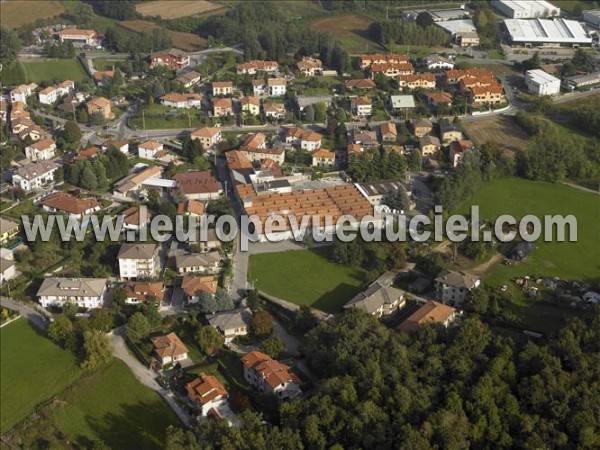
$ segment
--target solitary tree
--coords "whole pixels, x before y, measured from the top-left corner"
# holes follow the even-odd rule
[[[85,358],[82,364],[82,368],[86,370],[93,370],[110,362],[112,357],[110,340],[105,333],[95,330],[88,330],[83,333]]]
[[[270,335],[273,329],[274,325],[273,317],[266,311],[259,311],[254,314],[252,321],[252,330],[255,335],[260,336],[266,336]]]
[[[224,340],[223,337],[217,330],[210,326],[204,326],[197,331],[196,337],[198,345],[201,350],[206,353],[212,348],[213,349],[220,348],[223,344]]]
[[[140,312],[135,312],[131,317],[126,332],[129,339],[134,342],[137,343],[148,336],[151,330],[150,324],[144,314]]]
[[[273,358],[277,358],[282,352],[286,350],[285,342],[279,337],[274,336],[265,340],[262,347],[265,353]]]

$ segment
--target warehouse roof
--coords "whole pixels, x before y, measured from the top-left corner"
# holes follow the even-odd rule
[[[546,19],[505,19],[504,23],[511,37],[514,42],[553,43],[591,43],[592,39],[579,22],[571,20],[559,19],[552,20]]]

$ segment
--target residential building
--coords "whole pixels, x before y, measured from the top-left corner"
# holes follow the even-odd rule
[[[57,155],[55,154],[56,148],[56,144],[54,140],[50,138],[45,138],[47,139],[42,139],[26,147],[25,150],[26,157],[30,160],[34,162],[48,160],[52,159]]]
[[[207,416],[210,411],[227,404],[228,393],[219,380],[215,376],[201,374],[200,376],[189,382],[185,386],[190,401],[199,408],[202,416]]]
[[[357,89],[362,90],[368,90],[373,89],[377,86],[374,81],[370,79],[353,79],[344,81],[344,85],[347,90]]]
[[[88,114],[91,115],[97,113],[101,113],[103,117],[106,121],[115,117],[111,111],[111,101],[103,97],[96,97],[89,101],[86,105]]]
[[[392,180],[386,180],[382,181],[356,183],[356,187],[369,202],[372,206],[378,206],[386,203],[389,198],[393,196],[401,189],[406,190],[404,185],[400,181]],[[407,194],[410,195],[409,191]]]
[[[243,356],[241,359],[244,371],[244,377],[248,383],[254,386],[261,392],[272,394],[281,399],[291,399],[301,394],[300,383],[300,379],[291,371],[290,367],[273,359],[262,352],[254,351]]]
[[[252,80],[252,82],[253,92],[254,96],[259,96],[266,95],[268,92],[268,88],[264,80],[265,79],[258,79],[256,80]]]
[[[226,116],[229,115],[233,115],[233,107],[231,98],[213,98],[212,102],[213,106],[213,115],[216,117]]]
[[[211,83],[212,91],[212,96],[224,96],[233,94],[233,81],[215,81]]]
[[[181,287],[185,298],[188,303],[192,304],[199,303],[201,295],[216,295],[218,284],[216,276],[191,276],[187,275],[182,278]]]
[[[385,315],[389,315],[404,307],[406,303],[404,296],[404,291],[393,286],[395,275],[393,272],[386,272],[375,281],[364,291],[358,294],[347,303],[343,308],[356,308],[379,318]]]
[[[456,310],[450,306],[434,301],[428,301],[403,321],[397,328],[398,330],[408,332],[414,332],[421,328],[430,324],[440,324],[445,327],[447,327],[455,320],[456,314]]]
[[[172,332],[165,335],[153,337],[150,339],[154,348],[154,353],[157,359],[160,363],[163,366],[176,363],[183,360],[187,359],[188,355],[188,350],[181,340],[178,337],[175,333]]]
[[[537,46],[542,47],[551,47],[566,46],[570,47],[589,46],[592,44],[593,40],[588,31],[578,21],[559,18],[546,19],[536,18],[531,19],[504,19],[504,27],[509,37],[509,41],[513,45],[529,47]]]
[[[380,125],[380,134],[383,142],[396,142],[398,136],[397,131],[396,124],[393,122],[385,122]]]
[[[109,85],[111,80],[114,76],[115,74],[115,70],[105,70],[101,71],[95,71],[93,74],[93,78],[97,85],[100,86],[104,86]]]
[[[471,141],[467,140],[460,139],[451,142],[449,146],[449,153],[450,161],[453,167],[457,167],[464,157],[464,155],[472,151],[474,147]]]
[[[163,144],[156,141],[149,140],[138,145],[138,155],[140,158],[151,159],[155,159],[158,152],[163,152],[164,148]]]
[[[8,281],[17,277],[16,265],[15,261],[11,259],[7,259],[3,257],[0,257],[0,285],[1,285]]]
[[[467,47],[472,47],[480,45],[480,38],[477,32],[473,31],[463,31],[455,34],[455,40],[457,44],[464,48]]]
[[[169,49],[171,50],[155,53],[150,56],[150,67],[154,68],[158,66],[162,66],[166,67],[171,70],[178,71],[187,67],[190,65],[190,57],[186,53],[181,51],[177,49]]]
[[[101,206],[99,202],[94,199],[80,199],[70,194],[62,192],[55,192],[42,199],[39,203],[42,207],[44,211],[54,213],[62,213],[67,214],[70,219],[77,220],[81,219],[85,215],[90,215],[100,210]]]
[[[359,144],[365,148],[373,148],[379,146],[378,136],[376,131],[354,129],[351,133],[351,141],[355,144]]]
[[[252,60],[247,62],[243,63],[237,65],[237,74],[248,74],[253,75],[259,72],[273,73],[278,71],[278,63],[275,61],[270,61]]]
[[[211,326],[224,336],[224,342],[227,344],[234,340],[238,336],[243,336],[247,335],[251,325],[252,317],[252,311],[248,308],[238,308],[238,309],[207,315],[206,318]]]
[[[160,306],[163,300],[165,289],[163,282],[127,282],[123,288],[126,296],[125,303],[134,305],[147,303],[148,302],[153,302],[158,306]]]
[[[106,151],[112,146],[114,147],[122,153],[126,155],[129,154],[129,142],[125,140],[112,139],[108,141],[107,141],[103,144],[102,145],[102,151]]]
[[[119,271],[121,279],[134,279],[151,278],[156,276],[160,268],[160,262],[158,256],[159,246],[154,244],[132,243],[123,243],[118,253]]]
[[[113,195],[121,199],[125,200],[133,194],[142,190],[146,183],[150,183],[155,180],[162,180],[163,167],[159,166],[147,166],[142,169],[136,171],[116,183],[113,188]]]
[[[74,163],[82,161],[87,161],[97,157],[99,153],[98,149],[94,147],[90,147],[90,148],[85,149],[78,152],[73,156],[70,162]]]
[[[199,83],[201,79],[201,75],[195,71],[189,71],[177,77],[176,81],[180,83],[187,89],[188,89]]]
[[[370,67],[374,64],[382,64],[387,63],[396,64],[409,63],[409,59],[407,55],[389,53],[391,54],[364,54],[360,56],[360,65],[362,70],[366,69]]]
[[[152,213],[145,207],[139,207],[132,207],[127,209],[122,213],[123,219],[123,228],[125,233],[130,230],[135,231],[140,231],[143,227],[147,227],[150,223],[152,218]]]
[[[416,137],[421,137],[431,133],[433,130],[433,124],[430,119],[422,118],[417,118],[412,120],[413,132]]]
[[[269,159],[280,165],[284,163],[285,159],[285,150],[282,148],[271,148],[265,147],[255,148],[248,146],[241,146],[240,150],[247,158],[251,162],[259,161],[263,161]]]
[[[194,273],[204,273],[213,274],[219,272],[221,265],[221,255],[217,252],[209,252],[207,253],[193,253],[176,255],[174,263],[177,270],[180,275]]]
[[[221,240],[218,237],[214,228],[208,228],[207,231],[206,236],[203,236],[201,232],[199,232],[192,242],[198,246],[200,251],[203,252],[217,251],[221,248],[222,244]]]
[[[407,111],[415,108],[415,100],[413,95],[390,95],[390,101],[393,109],[397,111]]]
[[[412,90],[415,89],[435,89],[436,85],[436,76],[431,73],[426,72],[424,73],[403,75],[399,75],[397,78],[400,87],[405,87]]]
[[[10,241],[18,235],[20,230],[20,226],[18,222],[8,219],[0,217],[0,244],[3,245]]]
[[[321,60],[310,57],[303,57],[302,60],[296,63],[298,70],[303,76],[314,76],[323,74],[323,69]]]
[[[45,130],[41,127],[35,124],[24,128],[17,134],[20,140],[24,141],[28,138],[33,142],[39,141],[46,136]]]
[[[447,144],[450,142],[464,139],[463,134],[461,128],[457,125],[453,123],[449,122],[439,122],[439,129],[441,141],[445,144]]]
[[[451,305],[460,305],[467,297],[470,292],[480,286],[481,280],[476,276],[463,271],[443,270],[435,279],[436,294],[444,303],[448,303]]]
[[[295,145],[300,147],[301,149],[309,151],[313,151],[320,148],[321,144],[322,136],[319,134],[310,130],[306,130],[298,127],[294,127],[286,130],[285,139],[286,143]]]
[[[202,96],[198,94],[192,93],[186,93],[182,94],[178,93],[170,93],[160,97],[160,99],[162,104],[169,107],[180,108],[200,108],[202,104]]]
[[[423,59],[423,63],[425,67],[429,70],[446,70],[454,68],[454,62],[447,58],[437,54],[433,54]]]
[[[370,66],[370,76],[374,79],[377,74],[381,73],[387,76],[388,78],[397,77],[400,75],[406,75],[414,73],[414,66],[410,63],[385,63],[379,64],[377,63]]]
[[[107,278],[62,278],[50,277],[43,279],[42,283],[36,295],[41,305],[45,308],[52,305],[61,306],[68,302],[73,303],[82,308],[99,308],[103,306],[106,292]]]
[[[278,120],[282,120],[286,118],[286,109],[284,103],[268,103],[263,105],[264,113],[266,117]]]
[[[54,104],[58,99],[71,93],[74,92],[75,88],[74,82],[70,80],[66,80],[61,83],[55,86],[50,86],[44,89],[38,93],[39,101],[40,103],[48,105]]]
[[[261,105],[259,97],[249,96],[251,97],[241,97],[240,102],[241,111],[249,114],[250,115],[256,115],[260,114],[260,105]]]
[[[42,161],[25,166],[20,167],[16,169],[12,176],[12,181],[13,185],[18,186],[26,192],[29,192],[47,187],[54,183],[54,174],[61,166],[52,161]]]
[[[202,202],[195,200],[187,200],[178,204],[177,209],[177,214],[182,215],[199,217],[204,215],[205,209],[204,205]]]
[[[502,85],[495,81],[489,85],[475,86],[464,89],[470,102],[475,105],[490,105],[505,102]],[[464,81],[461,81],[461,86],[464,86]]]
[[[335,163],[335,152],[321,148],[312,153],[312,167],[316,167],[322,169],[329,170],[333,170]]]
[[[558,17],[560,14],[560,8],[556,7],[550,3],[544,0],[529,0],[525,1],[521,0],[491,0],[491,6],[505,16],[516,19],[526,19],[550,17]]]
[[[204,171],[192,170],[189,171],[177,173],[172,176],[172,179],[176,181],[177,189],[190,200],[199,200],[203,201],[216,199],[223,195],[223,186],[214,176],[210,171]]]
[[[285,78],[268,78],[267,81],[268,92],[269,96],[272,96],[276,97],[285,95],[286,92],[287,82]]]
[[[10,97],[11,103],[21,102],[25,105],[27,101],[27,97],[33,95],[35,90],[39,86],[33,82],[28,84],[23,84],[16,87],[10,91]]]
[[[296,95],[295,98],[296,103],[300,112],[302,112],[309,106],[315,107],[315,105],[320,104],[324,104],[328,108],[331,106],[333,97],[332,95],[304,96],[306,95]]]
[[[539,69],[526,71],[525,82],[529,93],[539,95],[555,95],[560,93],[561,80]]]
[[[419,144],[421,151],[422,156],[427,157],[435,155],[441,148],[441,144],[439,139],[435,136],[430,135],[426,135],[419,138]]]
[[[252,164],[248,158],[245,153],[237,150],[232,150],[225,153],[227,163],[227,167],[232,171],[240,170],[247,171],[254,173]]]
[[[199,128],[191,132],[190,136],[192,140],[199,139],[202,146],[204,150],[211,149],[216,145],[222,140],[222,133],[220,127],[216,126],[217,127],[205,127]]]
[[[65,28],[57,33],[60,42],[65,42],[69,41],[78,46],[83,45],[92,45],[96,43],[97,39],[97,34],[94,30],[73,28]]]
[[[371,99],[367,97],[362,96],[360,97],[355,97],[351,99],[351,108],[352,114],[356,116],[363,117],[370,116],[372,113],[372,103]]]
[[[453,101],[453,97],[451,93],[447,92],[428,92],[426,95],[428,102],[432,105],[437,106],[442,105],[451,106]]]

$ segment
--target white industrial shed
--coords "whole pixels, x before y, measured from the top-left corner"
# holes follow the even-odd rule
[[[552,20],[546,19],[505,19],[504,24],[510,36],[511,43],[519,45],[532,46],[532,45],[545,46],[567,45],[575,47],[581,45],[591,45],[592,39],[588,33],[579,22],[571,20],[559,19]]]
[[[556,7],[548,2],[543,0],[492,0],[491,5],[502,14],[511,18],[519,19],[555,17],[560,16],[560,8]]]
[[[538,95],[557,95],[560,91],[561,80],[540,69],[535,69],[533,70],[527,70],[525,78],[525,82],[529,92]]]

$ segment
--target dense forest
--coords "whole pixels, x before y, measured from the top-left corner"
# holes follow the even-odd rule
[[[225,449],[378,448],[416,449],[513,448],[536,449],[544,448],[591,449],[600,446],[600,313],[597,309],[586,321],[574,319],[549,343],[517,343],[493,332],[476,317],[466,319],[458,326],[447,330],[442,327],[429,327],[412,336],[387,329],[373,317],[351,310],[329,323],[322,323],[307,335],[306,353],[308,365],[321,380],[313,396],[281,405],[277,425],[263,426],[260,416],[247,412],[241,414],[245,420],[241,429],[207,420],[196,433],[170,428],[166,442],[167,449],[190,449],[221,448]]]

